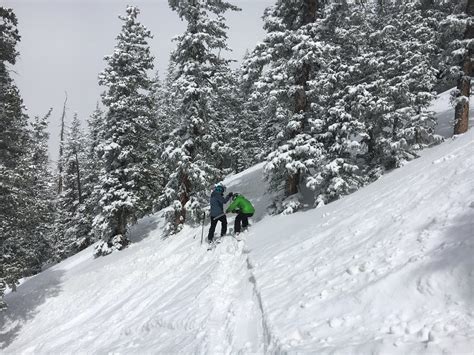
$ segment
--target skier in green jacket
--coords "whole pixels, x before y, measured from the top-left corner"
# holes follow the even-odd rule
[[[232,196],[233,202],[229,206],[226,211],[226,213],[232,212],[233,213],[238,213],[235,219],[234,228],[234,233],[240,233],[243,227],[243,231],[248,227],[249,221],[248,223],[248,218],[253,216],[255,209],[253,205],[242,195],[238,193],[234,193]]]

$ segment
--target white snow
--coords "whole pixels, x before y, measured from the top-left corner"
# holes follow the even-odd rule
[[[420,157],[353,194],[321,208],[289,215],[266,216],[265,209],[271,199],[265,192],[261,164],[225,180],[229,190],[242,193],[255,203],[257,210],[250,229],[240,242],[226,236],[213,252],[200,243],[202,227],[188,227],[172,238],[162,239],[163,220],[160,213],[143,219],[132,230],[133,242],[129,248],[94,260],[92,247],[39,274],[23,281],[17,292],[6,294],[9,309],[0,316],[0,352],[7,354],[92,353],[140,354],[145,353],[227,354],[234,353],[316,353],[451,354],[472,353],[474,340],[474,129],[421,153]],[[438,105],[437,112],[446,112],[446,106]]]
[[[423,157],[383,177],[371,185],[343,199],[319,209],[288,216],[269,217],[253,226],[248,242],[250,250],[249,259],[263,303],[263,311],[275,340],[270,344],[274,350],[306,353],[314,351],[346,354],[351,353],[470,353],[474,347],[474,146],[473,131],[423,153]]]

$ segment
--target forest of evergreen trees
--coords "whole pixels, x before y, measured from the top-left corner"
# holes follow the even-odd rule
[[[436,120],[427,108],[437,93],[457,86],[452,95],[457,118],[452,120],[457,134],[467,130],[473,40],[473,0],[277,0],[264,14],[265,39],[243,58],[240,68],[232,69],[228,58],[226,13],[240,8],[224,0],[169,0],[169,6],[186,25],[186,30],[175,41],[175,50],[171,53],[168,72],[162,79],[154,75],[153,58],[148,41],[152,35],[139,20],[139,8],[127,6],[113,53],[105,58],[105,68],[99,75],[98,82],[104,89],[101,102],[87,120],[87,128],[81,126],[82,119],[76,116],[71,122],[65,122],[63,112],[58,165],[52,168],[48,156],[48,124],[52,111],[41,117],[29,117],[11,73],[18,55],[16,47],[21,38],[17,28],[17,18],[11,9],[0,7],[0,309],[5,307],[2,297],[7,287],[15,290],[18,281],[97,242],[94,255],[101,256],[128,246],[128,227],[144,216],[163,209],[167,217],[166,236],[180,231],[184,223],[198,223],[206,213],[210,188],[227,176],[266,160],[265,175],[276,198],[271,213],[291,213],[303,208],[302,194],[311,195],[315,207],[322,206],[375,180],[384,173],[416,157],[419,150],[442,141],[434,132]]]

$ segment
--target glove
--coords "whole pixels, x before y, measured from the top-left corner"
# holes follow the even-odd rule
[[[234,195],[233,192],[230,192],[227,194],[227,198],[230,198]]]

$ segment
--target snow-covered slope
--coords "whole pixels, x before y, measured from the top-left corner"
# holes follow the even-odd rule
[[[229,190],[242,192],[255,203],[258,212],[249,231],[240,243],[228,236],[212,252],[200,243],[202,229],[186,227],[179,235],[165,240],[161,238],[163,223],[160,214],[143,219],[132,231],[134,243],[124,251],[94,260],[89,249],[23,282],[16,293],[10,293],[5,297],[10,309],[0,315],[0,352],[9,354],[24,353],[249,353],[281,352],[300,353],[472,353],[474,340],[474,130],[422,153],[422,157],[384,176],[372,185],[323,208],[287,216],[265,216],[265,209],[271,198],[263,193],[262,164],[228,179]]]
[[[249,245],[250,250],[249,259],[259,292],[273,348],[300,352],[373,353],[397,352],[402,353],[472,353],[474,345],[474,137],[472,132],[423,153],[423,157],[383,177],[378,181],[356,193],[320,209],[294,215],[268,218],[253,227]]]

